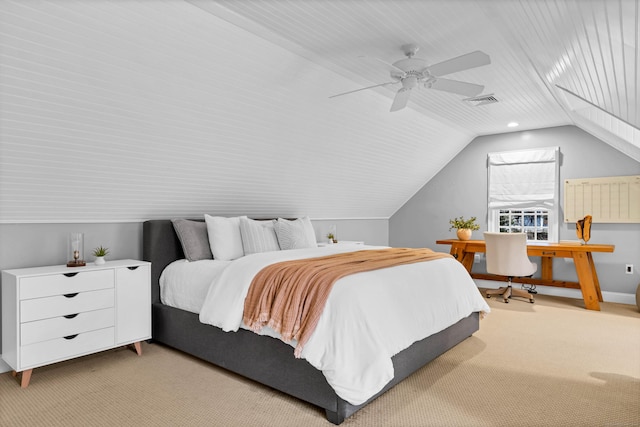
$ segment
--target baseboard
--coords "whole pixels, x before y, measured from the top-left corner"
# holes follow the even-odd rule
[[[556,296],[579,299],[583,298],[580,290],[576,289],[558,287],[548,286],[538,286],[536,289],[538,294]],[[632,305],[636,305],[635,294],[629,294],[616,292],[604,291],[602,293],[604,301]],[[505,282],[494,281],[486,280],[474,279],[474,281],[478,287],[489,289],[496,289],[504,285]]]
[[[2,356],[0,353],[0,373],[3,373],[11,371],[11,369],[9,365],[5,363],[3,359],[2,360]]]

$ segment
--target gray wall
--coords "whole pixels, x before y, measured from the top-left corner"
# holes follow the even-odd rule
[[[0,224],[0,270],[48,265],[58,265],[67,263],[67,241],[69,232],[84,232],[85,259],[92,262],[91,250],[100,245],[110,248],[108,259],[142,259],[142,222],[122,223],[36,224]],[[331,225],[336,225],[337,230],[336,235],[339,240],[361,240],[373,245],[388,245],[388,221],[384,219],[328,219],[326,220],[312,220],[318,242],[326,240],[325,236]]]
[[[312,219],[317,241],[322,242],[326,241],[326,234],[335,224],[336,230],[336,240],[364,241],[367,245],[380,245],[384,246],[389,244],[389,231],[387,219],[337,219],[333,220],[329,219],[324,220]]]
[[[110,248],[108,259],[142,259],[142,222],[118,223],[40,224],[0,224],[0,270],[18,268],[65,264],[69,260],[67,256],[67,241],[69,232],[84,232],[85,260],[92,262],[91,250],[100,245]],[[360,240],[372,245],[388,245],[388,221],[384,219],[329,219],[325,220],[312,220],[318,241],[326,241],[326,233],[333,224],[337,227],[336,237],[340,240]],[[0,360],[0,373],[4,370]],[[2,351],[0,343],[0,355]]]
[[[121,223],[39,224],[0,224],[0,269],[6,269],[65,264],[69,260],[67,254],[67,241],[69,232],[84,232],[84,256],[86,261],[93,261],[91,254],[93,248],[100,245],[110,248],[110,253],[106,259],[139,259],[142,255],[142,222],[134,223]]]
[[[632,175],[640,175],[640,163],[630,158],[573,125],[561,127],[477,137],[457,156],[391,217],[389,224],[390,246],[427,247],[447,253],[451,247],[435,244],[436,239],[455,238],[454,231],[449,231],[449,219],[463,215],[467,217],[476,216],[481,227],[471,238],[482,239],[482,231],[487,231],[487,154],[491,152],[553,146],[559,146],[561,154],[560,180],[574,178]],[[593,254],[603,292],[634,294],[640,280],[640,224],[621,224],[593,223],[590,243],[615,244],[615,252],[611,254]],[[567,260],[557,258],[554,262],[554,279],[577,281],[574,264]],[[560,222],[560,240],[576,240],[575,224]],[[634,263],[634,274],[630,275],[624,273],[625,264]],[[474,265],[474,271],[485,272],[484,262]],[[563,204],[563,184],[560,188],[560,203]]]

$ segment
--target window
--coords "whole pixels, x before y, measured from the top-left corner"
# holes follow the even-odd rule
[[[526,232],[528,240],[558,242],[559,183],[559,147],[546,148],[495,153],[489,153],[488,166],[488,230],[492,232]]]
[[[527,240],[536,241],[548,241],[549,229],[549,211],[546,209],[519,210],[514,209],[510,210],[499,210],[499,232],[504,233],[514,233],[525,232],[527,235]]]

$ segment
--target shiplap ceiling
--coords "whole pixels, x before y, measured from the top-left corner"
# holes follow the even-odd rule
[[[418,0],[328,1],[247,0],[214,2],[206,0],[187,0],[199,7],[312,60],[352,80],[338,91],[346,91],[389,81],[388,70],[368,58],[378,58],[390,63],[403,58],[402,45],[410,42],[421,46],[418,55],[433,64],[476,50],[482,50],[491,56],[492,65],[453,74],[448,77],[485,85],[484,94],[494,94],[500,103],[480,108],[466,108],[460,97],[432,90],[413,91],[410,102],[413,108],[432,117],[438,117],[479,135],[506,132],[505,125],[512,121],[518,122],[521,129],[540,128],[575,123],[572,108],[560,97],[558,85],[636,128],[640,128],[639,70],[639,2],[634,0],[482,0],[422,1]],[[372,89],[388,97],[390,105],[398,85]]]
[[[124,0],[3,0],[0,7],[0,222],[120,221],[183,216],[248,214],[253,216],[308,215],[314,218],[388,218],[476,136],[510,131],[507,122],[520,122],[519,130],[575,124],[640,162],[638,78],[638,0],[565,1],[399,0],[302,0],[298,1]],[[360,55],[392,62],[403,57],[402,44],[419,44],[418,55],[432,64],[479,49],[491,55],[491,65],[446,76],[485,85],[484,94],[493,93],[499,102],[482,106],[472,106],[459,96],[432,90],[414,91],[407,109],[389,114],[395,88],[382,87],[332,99],[328,96],[389,80],[388,71]]]

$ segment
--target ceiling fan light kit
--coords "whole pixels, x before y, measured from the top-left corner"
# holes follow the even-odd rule
[[[484,89],[483,85],[442,78],[441,76],[490,64],[490,56],[480,51],[476,51],[463,55],[429,66],[425,59],[414,57],[420,47],[414,44],[407,44],[402,46],[406,57],[391,64],[376,58],[376,60],[388,66],[392,81],[362,88],[330,96],[332,98],[364,90],[401,83],[402,87],[396,92],[390,111],[397,111],[406,107],[412,90],[417,87],[421,87],[443,91],[469,97],[473,97],[481,93]]]

